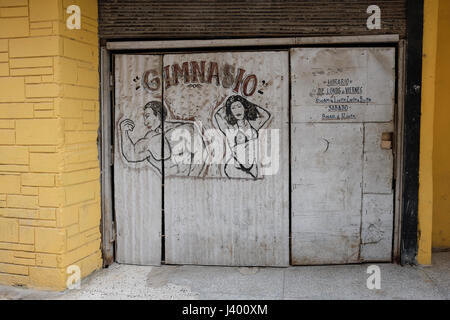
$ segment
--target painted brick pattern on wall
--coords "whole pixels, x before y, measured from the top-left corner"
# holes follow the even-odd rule
[[[66,267],[74,264],[80,266],[83,277],[101,266],[100,235],[100,204],[99,165],[97,147],[97,133],[99,122],[97,10],[97,2],[89,0],[0,0],[0,284],[17,285],[55,289],[65,289],[67,276]],[[81,30],[70,30],[66,28],[66,7],[75,3],[81,7]]]

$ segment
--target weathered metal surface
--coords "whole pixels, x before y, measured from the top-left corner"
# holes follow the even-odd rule
[[[212,163],[205,159],[203,163],[194,165],[190,170],[175,170],[176,165],[170,158],[165,161],[165,216],[165,233],[166,263],[179,264],[287,266],[289,262],[288,163],[288,108],[289,104],[288,83],[288,52],[230,52],[218,53],[164,55],[165,80],[164,100],[168,115],[165,125],[165,134],[170,142],[170,130],[176,121],[186,124],[194,122],[202,133],[215,131],[215,136],[203,134],[203,142],[218,162]],[[251,142],[256,141],[258,146],[266,145],[262,142],[267,135],[273,138],[269,147],[274,151],[272,164],[279,167],[273,175],[264,173],[264,158],[256,158],[249,165],[239,160],[235,152],[238,147],[252,148]],[[244,129],[231,140],[225,135],[227,129]],[[216,139],[221,139],[224,150],[210,149]],[[231,107],[237,100],[241,105],[242,111],[232,111]],[[206,72],[203,78],[202,63]],[[198,72],[194,77],[194,66]]]
[[[393,215],[394,196],[393,191],[393,155],[391,149],[382,149],[381,147],[383,134],[389,134],[393,132],[393,123],[364,123],[365,130],[364,153],[363,182],[363,203],[362,216],[360,257],[361,261],[390,261],[392,249],[394,216]]]
[[[124,38],[181,39],[248,37],[271,37],[308,36],[396,34],[406,37],[406,10],[407,0],[381,0],[371,3],[366,0],[306,0],[284,1],[262,0],[229,1],[193,0],[168,0],[164,1],[154,0],[99,0],[99,38]],[[375,30],[368,30],[366,23],[368,18],[367,9],[370,4],[377,4],[381,10],[382,20],[381,29]]]
[[[299,37],[267,38],[242,38],[197,40],[199,39],[181,40],[152,40],[130,41],[110,41],[105,44],[108,50],[149,50],[161,49],[165,50],[174,49],[204,48],[231,47],[235,48],[240,47],[288,46],[305,45],[320,45],[325,44],[329,45],[340,44],[359,44],[382,43],[399,43],[400,39],[399,34],[389,34],[385,35],[370,35],[348,36],[331,36],[313,37],[309,36]]]
[[[302,124],[292,123],[292,161],[291,165],[292,171],[292,264],[308,265],[313,264],[344,263],[357,262],[360,242],[362,165],[363,145],[363,124]]]
[[[395,50],[391,48],[320,48],[312,49],[291,49],[292,87],[292,116],[294,122],[388,122],[393,120],[393,112],[395,80]]]
[[[292,230],[292,260],[294,264],[345,263],[363,261],[387,261],[391,260],[393,221],[393,192],[392,188],[393,158],[390,142],[394,136],[393,116],[395,79],[395,50],[391,48],[301,48],[291,49],[292,109]]]
[[[102,241],[102,250],[103,266],[110,266],[114,261],[114,241],[115,243],[113,228],[113,196],[112,161],[111,147],[113,138],[111,134],[112,118],[113,116],[111,107],[110,86],[110,69],[109,68],[102,68],[101,77],[101,142],[99,145],[99,153],[101,156],[101,201],[102,215],[101,219]],[[110,66],[110,57],[105,48],[101,48],[101,62],[103,66]]]
[[[157,56],[120,55],[116,57],[115,162],[115,198],[118,240],[116,261],[141,264],[159,264],[161,259],[162,175],[164,175],[165,254],[167,263],[194,264],[283,266],[288,264],[288,191],[288,53],[281,52],[239,52],[184,54]],[[320,49],[292,49],[292,134],[292,263],[300,264],[348,263],[362,261],[390,261],[392,247],[393,199],[392,181],[393,158],[389,143],[381,141],[393,137],[394,51],[388,48]],[[266,161],[276,167],[274,174],[268,174]],[[246,157],[241,158],[238,150],[244,150]],[[231,140],[228,134],[230,130],[236,133]]]
[[[162,88],[153,91],[144,89],[143,73],[150,71],[155,75],[161,76],[162,56],[152,55],[116,55],[115,60],[115,106],[114,185],[116,225],[117,225],[116,260],[122,263],[149,265],[159,265],[161,261],[161,228],[162,206],[162,180],[157,166],[161,167],[161,161],[157,159],[161,152],[162,136],[153,135],[154,129],[145,116],[153,115],[153,110],[144,107],[153,100],[161,103],[162,95]]]
[[[385,133],[391,134],[394,130],[393,123],[365,123],[364,157],[363,190],[365,194],[369,193],[382,194],[393,194],[393,188],[392,177],[393,175],[393,156],[392,149],[384,149],[381,147],[382,141],[382,135]]]
[[[393,194],[364,194],[363,199],[362,223],[361,232],[361,240],[360,257],[361,261],[391,261],[393,227]]]
[[[405,97],[405,88],[406,74],[405,70],[406,56],[406,40],[401,40],[398,45],[397,64],[398,68],[397,89],[397,101],[395,121],[395,140],[393,152],[395,160],[394,165],[395,187],[394,223],[393,240],[393,260],[400,263],[400,246],[401,242],[400,239],[402,215],[401,215],[403,188],[403,161],[404,155],[403,151],[404,139],[403,133],[404,129]]]

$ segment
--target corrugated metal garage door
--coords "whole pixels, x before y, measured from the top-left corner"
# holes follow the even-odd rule
[[[293,264],[351,263],[365,261],[387,261],[391,260],[393,217],[393,163],[392,146],[394,113],[395,48],[297,48],[286,51],[223,52],[156,55],[116,55],[115,130],[115,204],[118,235],[116,259],[120,262],[143,264],[159,264],[164,253],[166,263],[185,264],[284,266],[289,265],[289,161],[291,163],[291,256]],[[289,122],[291,122],[291,146],[289,146]],[[291,101],[291,119],[289,119],[289,97]]]
[[[162,56],[152,55],[117,55],[115,61],[115,111],[114,178],[114,196],[116,223],[117,229],[116,258],[118,262],[147,265],[159,265],[161,261],[161,225],[162,193],[161,164],[154,161],[154,158],[148,155],[148,142],[145,135],[150,131],[144,123],[144,108],[149,101],[162,101],[162,90],[161,86],[155,90],[144,90],[141,81],[142,74],[149,70],[161,76],[162,64]],[[156,144],[154,138],[151,143]]]
[[[289,265],[289,212],[288,141],[289,79],[287,51],[268,52],[235,52],[154,56],[120,55],[116,56],[116,148],[115,185],[118,238],[118,261],[131,263],[156,264],[161,246],[158,240],[161,230],[161,176],[164,184],[165,263],[194,264],[282,266]],[[163,58],[162,72],[155,71]],[[164,71],[164,80],[160,75]]]
[[[164,102],[175,119],[191,119],[199,124],[204,132],[212,132],[214,136],[204,135],[206,143],[212,147],[212,140],[224,138],[220,145],[225,147],[223,151],[218,149],[216,143],[211,153],[223,152],[217,164],[208,165],[202,172],[198,171],[186,178],[166,171],[165,182],[166,262],[186,264],[285,266],[289,264],[288,147],[288,116],[289,100],[288,52],[241,52],[164,55],[164,66],[182,65],[187,61],[192,67],[192,62],[206,63],[205,82],[198,80],[199,86],[192,86],[192,80],[181,76],[178,85],[173,85],[174,77],[171,86],[164,91]],[[270,147],[278,149],[277,159],[271,159],[278,167],[273,174],[264,172],[262,157]],[[256,147],[251,159],[238,159],[239,148],[250,148]],[[264,138],[272,139],[267,145],[263,144]]]

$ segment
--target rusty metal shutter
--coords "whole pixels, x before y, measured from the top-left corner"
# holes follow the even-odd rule
[[[369,16],[366,12],[368,6],[373,3],[366,0],[314,0],[284,1],[264,0],[224,1],[198,0],[194,1],[180,0],[163,1],[157,0],[99,0],[99,34],[101,39],[135,39],[139,38],[156,39],[228,38],[247,37],[327,36],[364,35],[387,34],[399,34],[402,38],[406,36],[406,0],[379,0],[375,3],[381,8],[382,20],[382,28],[378,30],[367,30],[366,21]]]

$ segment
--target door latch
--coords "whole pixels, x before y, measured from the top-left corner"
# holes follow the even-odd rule
[[[388,150],[392,149],[393,137],[393,132],[384,132],[383,134],[382,132],[381,143],[381,148],[384,149]]]

